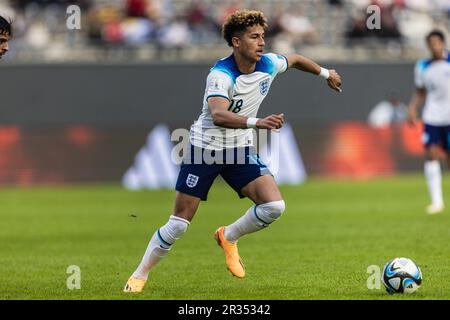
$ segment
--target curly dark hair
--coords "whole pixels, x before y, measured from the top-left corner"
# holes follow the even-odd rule
[[[1,15],[0,18],[0,33],[9,35],[10,37],[12,34],[11,26],[11,22],[9,19],[9,21],[4,18]]]
[[[222,34],[224,38],[227,42],[230,47],[232,47],[232,38],[238,33],[245,31],[249,27],[256,25],[260,25],[264,28],[267,28],[267,20],[264,15],[261,11],[253,10],[244,10],[240,11],[237,11],[228,17],[223,25],[222,30]]]

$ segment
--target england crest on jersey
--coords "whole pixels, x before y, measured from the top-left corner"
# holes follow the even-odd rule
[[[188,176],[186,180],[186,183],[188,187],[192,188],[196,186],[198,182],[199,178],[198,176],[192,174],[188,174]]]
[[[266,95],[268,91],[269,87],[269,79],[268,79],[261,81],[259,84],[260,92],[262,95]]]

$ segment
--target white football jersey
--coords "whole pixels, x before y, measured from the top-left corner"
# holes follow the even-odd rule
[[[216,150],[253,145],[253,136],[252,129],[228,129],[214,125],[212,115],[208,106],[208,98],[216,96],[224,97],[230,101],[229,110],[237,114],[247,117],[256,117],[260,106],[267,94],[274,79],[278,74],[286,71],[288,67],[287,59],[284,56],[271,53],[263,55],[261,59],[256,64],[255,71],[249,74],[242,74],[239,70],[235,61],[233,54],[226,58],[219,60],[211,69],[207,79],[202,112],[197,121],[191,126],[190,137],[190,142],[195,146]]]
[[[422,60],[417,63],[415,69],[415,84],[417,88],[425,89],[427,93],[426,100],[422,116],[424,123],[436,126],[445,126],[450,125],[450,56],[447,52],[445,59],[437,60]]]

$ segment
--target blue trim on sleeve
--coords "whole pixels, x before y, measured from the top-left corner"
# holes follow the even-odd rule
[[[429,60],[425,59],[424,60],[420,60],[418,63],[419,70],[422,72],[428,68],[434,61],[438,61],[440,60],[427,59]],[[450,63],[450,52],[447,52],[446,50],[446,57],[444,60],[449,63]]]
[[[271,75],[273,75],[275,70],[275,66],[273,61],[270,57],[270,56],[266,54],[262,56],[262,57],[258,62],[257,60],[255,71],[257,71],[270,74]]]
[[[211,69],[211,71],[217,70],[222,72],[228,75],[232,80],[233,84],[235,84],[237,79],[241,74],[235,62],[233,54],[228,57],[218,61],[216,63]]]
[[[418,67],[419,65],[419,69],[422,73],[424,71],[432,64],[433,60],[421,60],[420,62],[419,60]]]
[[[232,54],[226,58],[217,61],[215,65],[211,69],[211,71],[217,70],[222,72],[228,75],[232,80],[233,84],[235,84],[238,77],[243,74],[239,70],[235,61],[233,54]],[[259,61],[256,62],[255,72],[261,72],[269,74],[273,77],[276,70],[275,63],[269,54],[264,54]],[[281,55],[275,55],[280,59],[286,59],[286,68],[288,65],[288,61],[286,57]]]
[[[230,101],[231,101],[229,97],[223,95],[217,94],[213,94],[206,97],[206,101],[207,100],[211,97],[221,97],[225,98]]]

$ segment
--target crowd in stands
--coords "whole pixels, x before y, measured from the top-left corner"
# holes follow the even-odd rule
[[[395,44],[399,48],[408,47],[417,48],[424,47],[423,37],[431,28],[438,27],[445,31],[449,29],[450,0],[250,0],[245,1],[229,0],[31,0],[0,1],[0,14],[9,16],[14,20],[15,50],[20,53],[26,50],[48,50],[52,48],[53,52],[64,51],[63,48],[82,48],[86,53],[97,48],[110,50],[149,47],[155,48],[160,52],[173,49],[181,51],[187,48],[204,48],[203,52],[208,52],[208,48],[223,47],[224,43],[221,38],[220,29],[227,15],[241,8],[254,8],[264,11],[269,21],[269,28],[267,32],[267,41],[270,48],[279,52],[289,52],[318,47],[325,48],[351,48],[359,46]],[[67,16],[66,9],[70,4],[77,4],[81,9],[82,29],[75,31],[67,30],[66,23]],[[380,29],[370,30],[366,24],[370,14],[366,9],[372,5],[377,5],[380,11]]]

